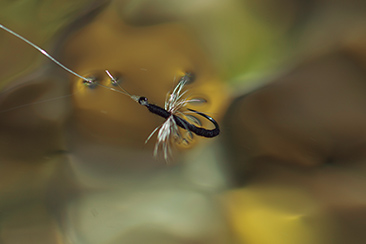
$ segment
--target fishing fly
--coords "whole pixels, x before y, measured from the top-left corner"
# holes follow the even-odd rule
[[[159,149],[161,148],[163,153],[164,159],[168,162],[172,152],[171,145],[173,142],[178,143],[190,143],[195,135],[208,138],[211,138],[219,135],[220,131],[218,123],[211,117],[204,113],[186,107],[191,104],[204,103],[207,101],[202,98],[190,98],[187,94],[188,90],[184,87],[192,81],[193,75],[188,73],[181,77],[178,83],[172,91],[167,94],[164,108],[160,107],[157,105],[149,103],[148,98],[143,96],[132,95],[123,88],[119,83],[118,79],[111,74],[109,70],[104,70],[110,79],[113,86],[119,87],[117,89],[100,84],[92,77],[85,77],[73,71],[65,66],[53,57],[47,52],[27,39],[4,26],[0,24],[0,28],[20,39],[30,45],[63,69],[82,80],[84,84],[91,88],[98,86],[126,95],[139,104],[146,107],[150,112],[164,118],[165,122],[159,126],[150,134],[145,142],[146,144],[157,131],[157,141],[154,150],[154,156],[158,156]],[[214,129],[207,129],[202,127],[202,123],[199,117],[206,119],[214,125]]]
[[[188,143],[193,137],[193,133],[199,136],[209,138],[217,136],[220,132],[218,123],[211,117],[203,113],[186,107],[188,104],[205,102],[205,100],[198,98],[194,98],[190,99],[183,96],[187,91],[182,92],[183,87],[187,84],[187,76],[184,76],[175,88],[172,93],[168,94],[165,103],[165,109],[153,104],[149,104],[147,97],[142,97],[138,100],[141,105],[146,106],[149,111],[166,119],[166,120],[161,126],[156,128],[150,135],[147,140],[149,140],[154,133],[158,130],[157,141],[154,151],[154,155],[157,156],[159,147],[161,146],[164,154],[164,158],[167,162],[169,155],[171,155],[170,143],[172,139],[177,142],[182,142]],[[198,115],[210,121],[214,125],[214,129],[204,129],[200,120],[197,116]],[[187,138],[180,134],[178,126],[186,130]]]
[[[218,123],[211,117],[201,112],[186,107],[190,104],[199,103],[204,103],[207,101],[202,98],[190,98],[187,94],[188,90],[184,89],[187,84],[191,82],[192,76],[190,73],[186,73],[179,81],[173,90],[167,94],[164,108],[158,106],[149,102],[147,97],[132,95],[125,90],[117,83],[122,92],[141,105],[146,107],[150,112],[166,119],[162,125],[158,127],[150,134],[145,143],[158,131],[154,152],[154,156],[158,157],[159,148],[162,148],[164,159],[168,162],[172,153],[171,146],[172,142],[181,143],[181,142],[188,143],[193,139],[193,134],[203,137],[211,138],[219,135],[220,131]],[[202,127],[202,121],[196,116],[200,116],[209,121],[214,125],[214,129],[206,129]],[[115,79],[108,70],[106,72],[113,82],[116,83]],[[185,130],[185,134],[181,134],[179,127]]]

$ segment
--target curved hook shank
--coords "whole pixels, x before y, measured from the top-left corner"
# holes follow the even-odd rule
[[[197,110],[187,109],[203,117],[208,120],[212,123],[214,124],[215,128],[211,130],[208,130],[204,128],[198,127],[175,115],[173,115],[174,119],[178,126],[185,129],[187,128],[192,132],[199,136],[210,138],[214,137],[218,135],[219,135],[220,131],[218,123],[211,117],[203,113],[196,111]]]
[[[196,126],[177,116],[173,114],[173,115],[164,109],[156,105],[147,103],[145,106],[147,107],[149,111],[166,119],[168,119],[172,115],[177,125],[182,128],[190,131],[194,133],[199,136],[211,138],[216,136],[219,135],[220,131],[218,123],[211,117],[203,113],[196,111],[197,110],[187,109],[203,117],[211,122],[215,127],[214,129],[210,130],[204,129],[206,128],[196,127]]]

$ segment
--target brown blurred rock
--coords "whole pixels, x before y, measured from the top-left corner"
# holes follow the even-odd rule
[[[304,167],[318,166],[327,163],[334,163],[345,160],[356,160],[366,156],[364,152],[366,144],[366,114],[363,109],[366,104],[366,75],[364,67],[347,52],[339,51],[307,62],[300,65],[275,81],[236,100],[228,111],[226,120],[227,136],[234,139],[230,144],[229,150],[233,152],[234,156],[235,168],[250,167],[258,167],[261,161],[273,160]]]
[[[323,16],[327,21],[318,23],[318,28],[313,25],[307,33],[307,40],[301,39],[301,55],[293,57],[294,63],[284,72],[266,85],[236,99],[227,111],[223,127],[223,134],[230,159],[230,166],[237,185],[249,187],[257,186],[287,190],[295,188],[297,192],[316,202],[322,214],[326,214],[329,222],[326,226],[328,230],[326,243],[363,243],[366,237],[360,227],[365,225],[366,193],[366,101],[365,28],[359,25],[364,20],[358,15],[353,19],[349,8],[343,12],[329,16]],[[342,20],[336,17],[345,17],[344,26],[335,25]],[[341,10],[338,5],[326,12],[335,14],[334,9]],[[293,204],[290,193],[284,201]],[[274,200],[269,195],[266,201]],[[357,9],[355,13],[362,11]]]

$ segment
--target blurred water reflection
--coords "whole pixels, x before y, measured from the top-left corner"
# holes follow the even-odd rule
[[[177,147],[174,164],[167,166],[163,161],[152,158],[153,140],[145,145],[146,137],[163,121],[123,96],[100,87],[90,89],[23,43],[0,31],[0,242],[8,244],[29,243],[86,243],[250,243],[257,244],[290,243],[363,243],[366,238],[363,230],[365,209],[365,112],[365,21],[365,5],[356,1],[298,1],[294,0],[230,1],[205,0],[180,2],[167,0],[151,1],[58,1],[0,2],[0,22],[45,48],[64,64],[82,75],[104,74],[105,69],[121,74],[124,87],[135,94],[147,96],[154,103],[163,105],[166,93],[175,85],[175,79],[185,72],[194,72],[197,78],[189,88],[191,93],[207,99],[208,103],[199,109],[222,122],[222,135],[215,139],[197,139],[188,147]],[[247,83],[266,84],[248,93]]]

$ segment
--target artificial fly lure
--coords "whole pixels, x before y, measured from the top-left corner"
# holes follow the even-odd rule
[[[144,106],[151,112],[167,120],[163,124],[155,129],[146,140],[145,143],[158,131],[157,140],[154,151],[154,156],[157,157],[158,155],[159,148],[162,148],[165,161],[169,161],[169,156],[172,154],[171,149],[171,142],[179,142],[189,143],[193,138],[193,133],[199,136],[204,137],[211,138],[219,135],[220,131],[218,123],[211,117],[201,112],[192,109],[186,108],[187,105],[195,103],[203,103],[207,100],[200,98],[190,98],[185,96],[188,90],[184,90],[184,86],[191,81],[192,75],[188,73],[183,76],[173,90],[173,91],[167,94],[164,109],[154,104],[148,103],[148,97],[132,95],[119,85],[116,79],[112,76],[108,70],[105,71],[112,81],[112,83],[119,86],[120,90],[116,90],[128,96],[135,101]],[[202,124],[200,120],[196,115],[198,115],[210,121],[214,125],[215,129],[208,129],[202,128]],[[181,134],[178,126],[186,131],[186,136]]]
[[[20,39],[30,45],[63,69],[75,76],[82,79],[85,84],[90,87],[100,86],[113,91],[121,93],[128,96],[133,100],[141,105],[146,107],[150,112],[162,117],[167,120],[162,125],[158,127],[150,134],[145,143],[147,143],[154,134],[158,131],[154,152],[154,156],[158,155],[159,147],[163,152],[164,158],[167,162],[172,153],[171,148],[171,142],[182,143],[180,142],[189,143],[193,138],[193,134],[203,137],[211,138],[219,135],[220,131],[218,123],[211,117],[201,112],[188,108],[187,105],[195,103],[203,103],[207,100],[200,98],[190,98],[186,96],[187,90],[184,89],[187,84],[191,82],[192,75],[188,73],[183,76],[173,90],[167,94],[164,108],[158,106],[154,104],[150,104],[147,97],[142,96],[132,95],[125,90],[119,83],[117,79],[107,70],[105,71],[111,80],[113,86],[118,86],[118,89],[99,84],[95,78],[82,76],[63,65],[43,49],[33,43],[15,32],[0,24],[0,28]],[[215,129],[204,129],[201,122],[197,115],[206,119],[214,125]],[[182,134],[179,127],[186,132]]]

